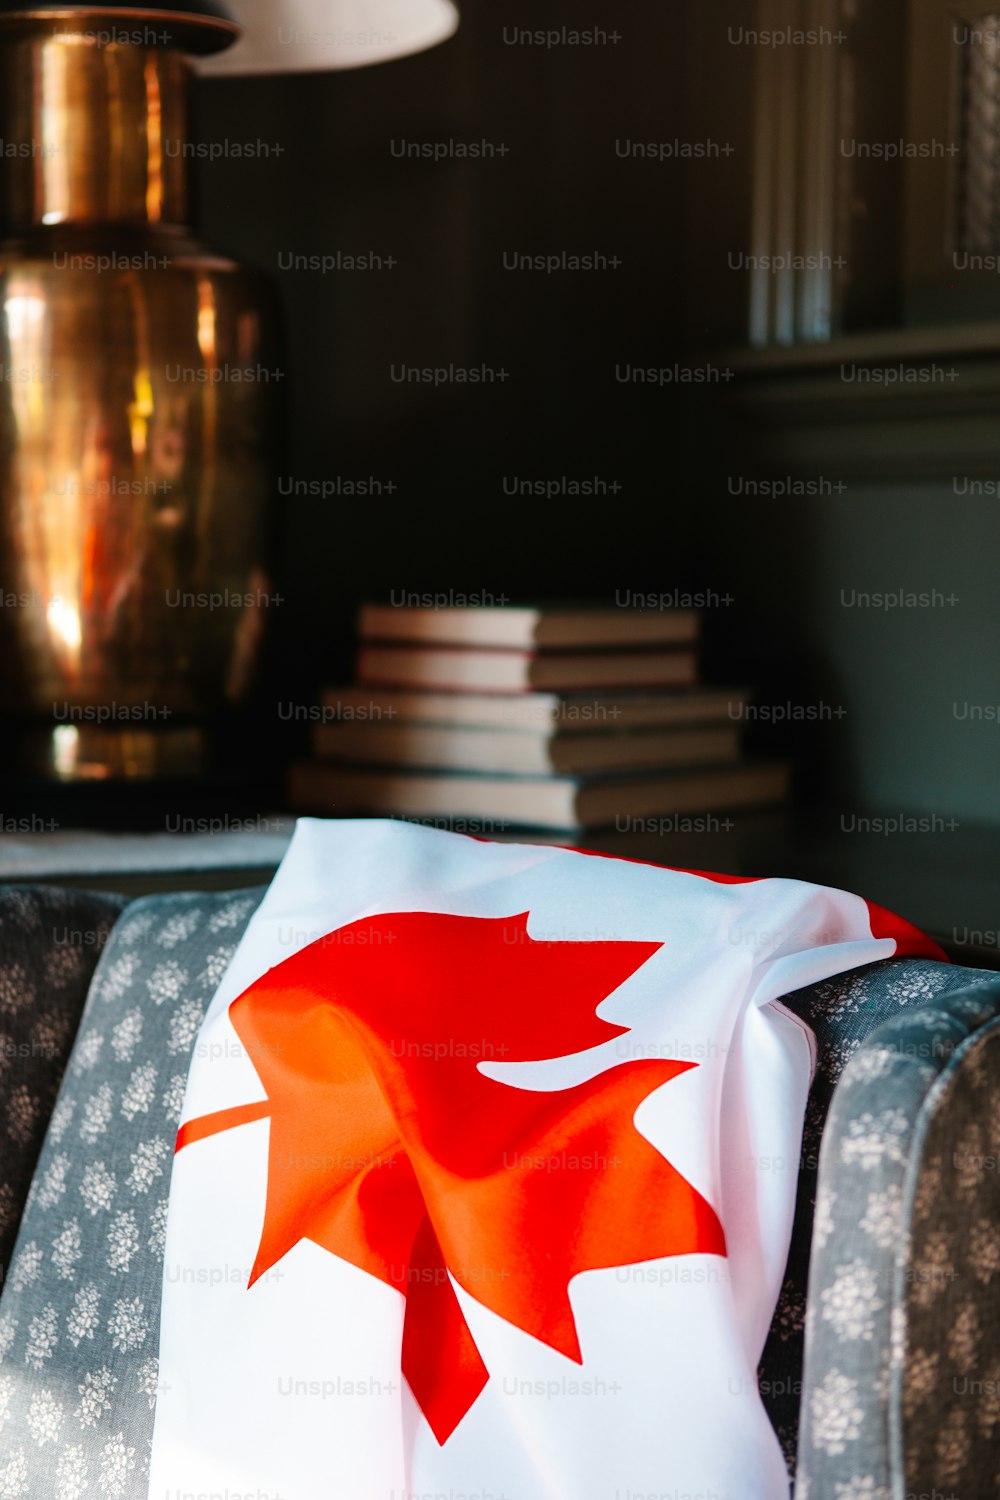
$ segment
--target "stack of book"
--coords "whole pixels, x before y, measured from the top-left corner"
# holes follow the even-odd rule
[[[748,692],[698,686],[700,616],[694,611],[635,612],[618,609],[554,608],[406,608],[367,606],[361,610],[357,685],[325,693],[322,718],[314,729],[313,760],[293,767],[290,798],[295,811],[349,816],[371,814],[562,830],[635,826],[639,820],[775,805],[788,795],[788,768],[780,764],[748,764],[741,758],[739,726]]]

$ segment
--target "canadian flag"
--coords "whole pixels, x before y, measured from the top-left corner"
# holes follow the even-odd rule
[[[398,822],[303,822],[210,1007],[195,1049],[171,1183],[150,1497],[213,1493],[234,1500],[635,1500],[648,1495],[774,1500],[788,1495],[786,1470],[754,1379],[787,1257],[814,1038],[779,1000],[798,987],[900,952],[942,955],[913,928],[852,895],[784,879],[741,881],[545,847],[492,844]]]

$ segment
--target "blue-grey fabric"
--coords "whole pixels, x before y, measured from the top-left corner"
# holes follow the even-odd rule
[[[805,1312],[816,1201],[820,1146],[834,1090],[849,1060],[875,1030],[892,1017],[932,1003],[938,996],[995,978],[990,973],[922,959],[892,959],[842,975],[790,995],[784,1003],[809,1024],[816,1036],[818,1060],[805,1123],[793,1234],[782,1292],[759,1369],[760,1394],[784,1449],[790,1473],[795,1469],[802,1390]]]
[[[962,1204],[941,1169],[935,1174],[927,1149],[928,1118],[939,1113],[940,1139],[960,1138],[968,1123],[961,1112],[953,1123],[949,1110],[966,1046],[974,1058],[979,1034],[1000,1012],[1000,978],[980,974],[980,982],[957,991],[940,988],[936,997],[889,1020],[853,1051],[835,1091],[820,1150],[818,1194],[807,1302],[805,1354],[796,1500],[896,1500],[907,1492],[895,1431],[902,1390],[923,1389],[927,1419],[934,1425],[951,1400],[945,1363],[935,1345],[923,1351],[931,1360],[915,1360],[908,1347],[908,1314],[928,1297],[934,1301],[948,1274],[936,1221],[947,1198],[959,1238],[979,1220],[978,1182]],[[989,1304],[973,1274],[959,1294],[967,1340],[972,1341]],[[995,1113],[1000,1102],[1000,1077],[981,1065],[983,1093]],[[926,1219],[919,1259],[914,1259],[909,1236],[918,1204]],[[991,1483],[942,1491],[971,1499],[998,1493]],[[919,1469],[912,1493],[931,1492],[928,1472]],[[935,1334],[947,1348],[949,1333],[939,1324]]]
[[[0,1300],[0,1500],[146,1500],[150,1443],[157,1386],[157,1359],[168,1183],[190,1060],[203,1015],[262,892],[164,896],[134,902],[122,914],[97,969],[22,1222],[9,1278]]]
[[[974,1496],[1000,1496],[1000,1021],[995,1020],[960,1044],[929,1094],[918,1121],[903,1198],[903,1220],[908,1229],[909,1252],[902,1277],[897,1273],[896,1299],[905,1311],[904,1360],[894,1371],[890,1425],[896,1471],[905,1475],[905,1491]],[[1000,1009],[1000,985],[994,999]]]
[[[112,928],[125,904],[122,898],[39,887],[0,886],[0,1287],[6,1278],[17,1231],[53,1107],[80,1020],[93,972]]]

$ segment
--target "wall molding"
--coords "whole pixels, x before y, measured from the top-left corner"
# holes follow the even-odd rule
[[[735,409],[747,425],[758,460],[768,469],[804,475],[830,471],[846,479],[885,483],[920,480],[1000,479],[1000,322],[933,329],[911,329],[841,338],[825,344],[766,351],[741,351],[727,361],[736,374],[732,395]]]

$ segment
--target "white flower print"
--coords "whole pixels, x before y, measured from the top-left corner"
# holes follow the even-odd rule
[[[104,1001],[111,1002],[123,999],[132,986],[141,964],[140,957],[134,953],[125,953],[118,957],[103,970],[97,990]]]
[[[112,1222],[107,1234],[108,1254],[107,1261],[109,1269],[115,1273],[127,1272],[130,1268],[132,1260],[139,1248],[139,1232],[134,1213],[129,1209],[117,1214]]]
[[[201,982],[212,989],[217,989],[232,959],[235,949],[230,945],[218,949],[206,958],[202,969]]]
[[[836,1370],[831,1370],[812,1394],[810,1402],[811,1429],[814,1445],[830,1456],[836,1456],[845,1452],[847,1443],[855,1440],[859,1437],[864,1413],[858,1399],[858,1386],[856,1381]]]
[[[96,1371],[85,1373],[83,1381],[78,1387],[80,1398],[75,1414],[82,1428],[94,1427],[112,1407],[111,1397],[118,1383],[117,1377],[105,1366]]]
[[[99,1320],[100,1291],[96,1285],[90,1283],[80,1287],[75,1294],[73,1306],[67,1318],[67,1335],[71,1343],[77,1348],[84,1339],[92,1339],[97,1329]]]
[[[938,993],[947,982],[949,977],[947,971],[940,966],[936,968],[917,969],[913,964],[906,966],[901,975],[891,968],[886,972],[886,992],[890,999],[901,1006],[911,1005],[918,1001],[923,1001],[931,998]]]
[[[165,1249],[168,1207],[168,1200],[163,1200],[156,1206],[149,1219],[150,1230],[147,1245],[150,1250],[161,1255]]]
[[[121,1113],[130,1122],[140,1113],[147,1113],[155,1097],[157,1070],[150,1062],[134,1070],[123,1095]]]
[[[835,1223],[833,1210],[837,1200],[837,1194],[825,1187],[818,1195],[814,1222],[813,1241],[815,1247],[821,1249],[825,1247],[835,1228]]]
[[[41,1370],[46,1360],[50,1359],[58,1343],[58,1326],[56,1308],[49,1303],[28,1325],[25,1361],[31,1369]]]
[[[17,1450],[0,1457],[0,1500],[18,1500],[29,1493],[27,1460],[23,1450]]]
[[[148,1323],[146,1319],[144,1305],[139,1298],[128,1300],[120,1299],[115,1303],[107,1325],[114,1349],[125,1352],[141,1346],[148,1334]]]
[[[181,1117],[186,1088],[186,1078],[181,1073],[172,1076],[162,1096],[161,1103],[169,1121],[179,1124]]]
[[[90,1214],[95,1217],[99,1212],[109,1209],[113,1202],[117,1186],[115,1177],[107,1168],[103,1160],[87,1165],[82,1175],[79,1191]]]
[[[169,1036],[167,1046],[171,1054],[183,1053],[188,1054],[192,1049],[203,1019],[203,1008],[195,999],[187,998],[179,1007],[171,1019]]]
[[[20,1293],[37,1280],[43,1261],[43,1252],[35,1241],[29,1241],[19,1249],[11,1272],[10,1280],[13,1291]]]
[[[82,1254],[82,1237],[79,1221],[74,1219],[65,1222],[64,1226],[53,1242],[52,1261],[59,1276],[64,1279],[69,1280],[73,1278],[76,1266]]]
[[[165,1162],[169,1154],[167,1144],[162,1139],[153,1139],[140,1144],[130,1157],[132,1168],[126,1182],[133,1196],[149,1190],[150,1186],[163,1174]]]
[[[892,1387],[893,1367],[891,1356],[887,1350],[881,1361],[878,1372],[872,1383],[872,1390],[877,1400],[883,1404],[889,1401]]]
[[[233,929],[247,920],[255,904],[253,900],[248,900],[244,898],[221,908],[209,919],[208,926],[209,930],[214,933]]]
[[[883,1078],[891,1069],[896,1055],[891,1048],[880,1046],[863,1050],[852,1063],[847,1082],[852,1085],[864,1082],[872,1082]]]
[[[861,1038],[849,1037],[828,1044],[825,1050],[825,1057],[824,1070],[834,1079],[838,1079],[861,1046]]]
[[[68,1155],[60,1153],[53,1157],[41,1178],[37,1198],[39,1206],[47,1210],[54,1208],[65,1193],[70,1160]]]
[[[107,1441],[101,1454],[100,1467],[100,1492],[111,1500],[118,1500],[125,1495],[129,1475],[135,1467],[135,1448],[126,1446],[123,1432],[119,1433]]]
[[[840,1340],[869,1340],[874,1336],[875,1314],[886,1305],[878,1294],[878,1279],[874,1270],[860,1259],[856,1259],[846,1266],[839,1266],[834,1281],[821,1293],[822,1318],[831,1323]]]
[[[75,1109],[75,1102],[69,1098],[61,1098],[54,1108],[49,1127],[49,1135],[57,1144],[61,1143],[72,1120]]]
[[[124,1063],[130,1063],[141,1037],[143,1025],[143,1016],[138,1008],[130,1010],[113,1029],[111,1041],[111,1048],[117,1061]]]
[[[72,1069],[74,1075],[79,1077],[85,1072],[93,1070],[99,1060],[103,1045],[104,1037],[98,1032],[89,1032],[78,1041],[74,1050]]]
[[[904,1159],[904,1139],[908,1131],[907,1115],[901,1110],[886,1110],[876,1116],[868,1112],[849,1122],[847,1136],[841,1143],[841,1159],[845,1165],[858,1165],[864,1170],[872,1170],[885,1160],[900,1164]]]
[[[873,1476],[853,1477],[846,1483],[837,1483],[835,1487],[835,1500],[890,1500],[890,1491],[885,1487],[878,1484]]]
[[[151,1000],[156,1006],[161,1006],[165,1003],[176,1003],[181,997],[188,985],[187,971],[175,960],[171,959],[159,964],[148,977],[147,986]]]
[[[113,1094],[110,1084],[104,1083],[85,1103],[79,1130],[80,1137],[88,1144],[94,1144],[106,1130],[113,1114]]]
[[[9,1311],[0,1311],[0,1365],[4,1362],[12,1347],[15,1339],[18,1326],[18,1322]]]
[[[856,976],[849,978],[839,977],[817,984],[812,991],[812,999],[815,1015],[827,1018],[837,1015],[857,1012],[866,992],[866,976]]]
[[[10,1417],[12,1401],[14,1390],[14,1379],[9,1375],[0,1376],[0,1431],[5,1426]]]
[[[159,1387],[159,1362],[157,1357],[145,1362],[140,1369],[138,1376],[139,1389],[147,1398],[150,1411],[155,1408]]]
[[[27,1423],[29,1433],[40,1447],[57,1442],[64,1417],[61,1405],[49,1390],[40,1390],[33,1396],[28,1410]]]
[[[197,929],[200,922],[200,912],[193,906],[187,910],[177,912],[165,922],[155,939],[157,945],[169,950],[181,943],[187,942]]]
[[[866,1211],[860,1222],[861,1229],[870,1236],[881,1249],[889,1249],[899,1237],[902,1209],[902,1188],[896,1184],[892,1184],[882,1191],[869,1193]]]
[[[88,1486],[88,1468],[84,1448],[77,1443],[66,1448],[60,1456],[57,1467],[56,1476],[57,1486],[55,1500],[80,1500]]]
[[[146,937],[152,927],[154,919],[154,912],[148,909],[133,915],[122,921],[116,931],[116,937],[122,945],[131,947]]]

